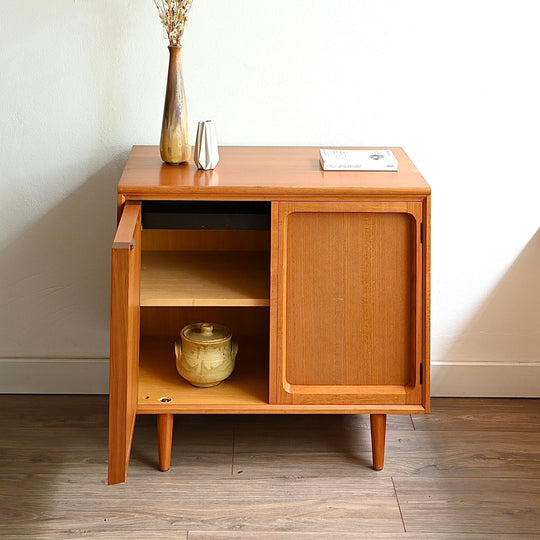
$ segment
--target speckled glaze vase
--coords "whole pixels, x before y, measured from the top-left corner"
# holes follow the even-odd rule
[[[160,143],[160,152],[162,160],[169,164],[179,164],[189,160],[191,153],[191,144],[188,123],[186,103],[181,61],[181,47],[169,46],[169,65]]]

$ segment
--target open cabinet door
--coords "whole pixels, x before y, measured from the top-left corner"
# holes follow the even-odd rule
[[[141,241],[141,203],[128,201],[124,207],[112,248],[111,289],[111,326],[109,400],[109,461],[108,484],[123,483],[126,479],[136,414],[139,347]]]

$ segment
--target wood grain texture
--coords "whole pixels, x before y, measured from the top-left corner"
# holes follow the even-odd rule
[[[174,230],[144,229],[142,233],[142,241],[143,251],[269,251],[270,241],[270,231],[248,230]]]
[[[422,402],[424,403],[426,413],[429,413],[431,409],[431,402],[430,398],[431,392],[431,316],[431,198],[429,194],[424,200],[422,221],[423,225],[422,231],[423,235],[421,264],[423,277],[421,303],[422,323],[423,331],[421,341],[421,353],[423,361],[422,369],[423,387]]]
[[[269,318],[269,311],[267,307],[209,307],[141,307],[141,335],[152,337],[163,337],[167,339],[180,336],[181,330],[186,326],[195,322],[212,322],[224,325],[229,328],[234,336],[240,335],[255,336],[268,340]]]
[[[479,533],[500,535],[502,531],[511,531],[515,534],[538,534],[540,530],[540,479],[493,479],[471,478],[461,479],[447,478],[441,479],[419,478],[415,479],[403,478],[395,478],[394,480],[407,532],[424,531],[429,527],[438,527],[439,532],[456,533]],[[432,516],[436,516],[436,522],[426,511],[427,506]]]
[[[521,436],[518,432],[540,432],[540,399],[517,399],[509,398],[480,400],[476,398],[438,398],[433,402],[434,414],[429,416],[414,416],[413,420],[416,431],[453,431],[457,432],[470,431],[488,431],[515,432],[517,441]]]
[[[268,398],[270,404],[276,404],[283,401],[281,394],[282,364],[280,354],[280,342],[283,323],[280,319],[279,312],[280,276],[280,240],[281,234],[279,224],[280,220],[279,213],[280,203],[273,201],[271,207],[271,229],[270,262],[271,266],[270,271],[270,295],[269,348],[269,394]]]
[[[139,355],[140,309],[141,221],[141,204],[136,202],[127,202],[113,243],[111,259],[111,295],[110,368],[109,383],[110,393],[109,416],[109,483],[113,484],[125,481],[130,454],[136,410]]]
[[[414,362],[410,357],[413,349],[410,309],[413,292],[411,288],[413,269],[414,229],[406,214],[332,213],[321,205],[319,212],[292,212],[287,221],[287,259],[286,296],[287,304],[286,381],[292,385],[409,385]]]
[[[267,252],[214,252],[198,251],[188,252],[166,251],[152,251],[142,253],[141,288],[141,306],[269,306],[269,273],[270,264]]]
[[[382,470],[384,468],[385,446],[387,416],[384,414],[371,414],[370,416],[371,436],[372,448],[373,468],[378,471]]]
[[[534,447],[540,443],[540,435],[528,433],[517,439],[512,433],[503,433],[496,442],[493,433],[465,432],[463,437],[448,433],[403,432],[390,424],[387,430],[385,449],[386,459],[384,469],[377,474],[392,476],[442,478],[450,476],[456,478],[540,478],[540,457]],[[318,433],[294,422],[282,426],[282,435],[278,437],[274,429],[264,434],[253,428],[250,434],[239,428],[235,436],[235,470],[247,476],[273,476],[278,469],[284,475],[316,476],[331,474],[336,477],[351,476],[369,480],[372,460],[369,430],[355,428],[355,417],[351,417],[351,423],[346,423],[343,419],[334,420],[334,426],[328,426],[326,422],[320,422]],[[276,446],[274,451],[269,451],[273,440]],[[422,445],[430,451],[419,452]]]
[[[181,534],[190,529],[259,531],[264,530],[306,532],[316,530],[329,533],[336,531],[357,532],[379,531],[402,532],[403,528],[392,484],[387,478],[376,479],[368,486],[359,484],[355,479],[341,479],[337,483],[334,478],[318,479],[274,479],[271,483],[234,477],[218,479],[201,478],[196,483],[194,478],[176,478],[174,485],[166,481],[159,485],[149,486],[145,478],[133,478],[129,490],[93,485],[92,506],[80,494],[85,485],[56,480],[57,491],[46,499],[47,485],[55,481],[51,476],[42,476],[32,489],[22,477],[12,478],[1,476],[6,495],[0,498],[5,515],[0,531],[24,531],[31,537],[39,537],[39,533],[60,529],[78,531],[88,529],[107,530],[164,530],[171,534]],[[33,505],[21,505],[21,498],[29,501],[34,494]],[[127,493],[139,492],[139,496],[126,498]],[[6,496],[9,492],[18,494],[16,499]],[[55,520],[46,520],[47,513],[55,516]],[[170,478],[170,473],[158,476]]]
[[[474,540],[490,538],[531,539],[539,537],[540,458],[539,400],[433,399],[432,424],[416,431],[409,416],[388,416],[387,453],[392,455],[382,472],[371,471],[368,416],[175,415],[176,438],[172,457],[174,465],[167,474],[157,471],[154,417],[144,415],[137,418],[129,476],[126,484],[106,485],[107,441],[107,396],[50,396],[0,395],[0,507],[0,537],[5,538],[74,538],[164,538],[262,540],[339,538]]]
[[[270,394],[278,401],[289,403],[319,403],[333,399],[337,403],[365,403],[422,404],[422,390],[419,381],[423,334],[422,303],[425,278],[420,270],[422,263],[422,251],[420,241],[421,203],[307,203],[279,203],[279,235],[278,336],[277,389]]]
[[[162,471],[169,471],[171,464],[171,459],[173,435],[173,429],[174,415],[170,414],[158,414],[157,417],[158,451],[158,457],[159,469]]]
[[[373,195],[403,197],[416,197],[430,193],[429,187],[401,147],[392,149],[399,162],[399,172],[335,171],[322,171],[319,164],[319,147],[220,147],[220,164],[214,171],[198,171],[192,162],[176,166],[162,164],[157,146],[134,146],[131,152],[118,187],[118,192],[128,199],[177,198],[218,199],[268,199],[272,200],[296,198],[313,195],[354,199],[362,195]]]
[[[225,533],[218,531],[195,531],[189,530],[189,540],[229,540],[232,538],[239,540],[328,540],[329,536],[328,533],[322,533],[318,531],[313,531],[305,533],[292,532],[279,532],[259,531],[255,533],[251,532],[243,532]],[[413,533],[402,532],[384,533],[369,531],[369,534],[364,536],[370,540],[482,540],[486,540],[486,535],[482,534],[465,534]],[[339,540],[359,540],[359,534],[340,531],[338,536]],[[511,534],[504,537],[517,540],[525,539],[534,540],[538,539],[537,535],[532,536],[514,535]]]
[[[267,342],[243,336],[235,336],[239,346],[235,370],[230,377],[215,387],[207,388],[196,388],[183,379],[178,373],[176,369],[173,341],[145,339],[141,346],[141,361],[139,373],[139,387],[138,412],[154,413],[159,412],[163,413],[208,411],[212,409],[230,412],[240,412],[245,409],[256,408],[267,404],[268,386],[268,361]]]
[[[168,339],[145,337],[141,340],[139,376],[139,386],[137,412],[148,414],[171,413],[257,413],[272,414],[283,413],[287,414],[334,413],[392,413],[423,412],[421,407],[382,404],[340,405],[333,404],[331,400],[327,403],[319,405],[268,404],[268,339],[236,335],[239,346],[235,369],[230,377],[215,387],[202,389],[193,387],[176,372],[174,349],[174,338]]]

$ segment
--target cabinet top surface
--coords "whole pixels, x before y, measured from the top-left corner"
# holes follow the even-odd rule
[[[133,146],[118,186],[118,193],[129,199],[203,197],[207,198],[222,197],[269,199],[275,197],[324,195],[352,196],[357,195],[421,196],[430,194],[430,188],[401,147],[391,147],[399,163],[399,171],[383,172],[355,171],[323,171],[319,163],[319,147],[266,147],[228,146],[220,147],[220,160],[215,170],[206,171],[198,170],[192,161],[179,165],[167,165],[161,161],[158,146]]]

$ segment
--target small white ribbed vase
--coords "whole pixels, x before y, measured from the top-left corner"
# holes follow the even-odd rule
[[[199,121],[194,150],[194,159],[196,166],[200,169],[207,170],[214,169],[218,163],[219,159],[219,154],[217,140],[215,132],[215,128],[212,120]]]

